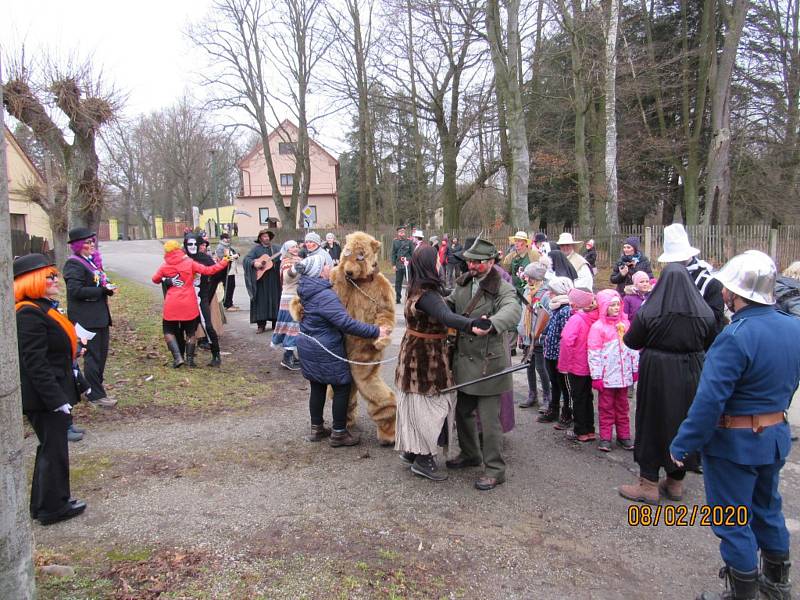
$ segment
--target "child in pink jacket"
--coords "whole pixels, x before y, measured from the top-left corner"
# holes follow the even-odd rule
[[[599,391],[598,410],[600,434],[599,450],[607,452],[611,451],[612,430],[616,426],[617,444],[627,450],[633,450],[634,446],[631,440],[627,389],[638,379],[638,353],[624,345],[622,339],[630,324],[621,309],[621,300],[617,291],[607,289],[597,293],[599,317],[591,328],[588,339],[588,356],[593,388]]]
[[[561,334],[558,371],[565,374],[568,390],[573,403],[573,430],[567,432],[567,437],[573,441],[586,442],[595,440],[593,397],[588,357],[587,343],[590,329],[597,320],[599,315],[594,295],[589,291],[576,288],[569,291],[568,297],[574,312],[567,322]]]

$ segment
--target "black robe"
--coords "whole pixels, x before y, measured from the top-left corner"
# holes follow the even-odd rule
[[[273,259],[273,268],[266,272],[261,278],[257,280],[254,266],[254,262],[265,255],[272,256],[279,252],[280,247],[270,244],[265,246],[257,242],[244,259],[243,263],[245,284],[250,298],[250,323],[255,323],[259,321],[276,321],[280,303],[281,285],[279,274],[280,270],[280,256]]]
[[[704,362],[705,350],[712,342],[716,334],[715,316],[703,299],[683,265],[671,262],[664,270],[652,294],[637,313],[628,332],[624,335],[624,343],[632,349],[642,349],[636,399],[634,460],[641,466],[652,469],[663,467],[667,473],[677,470],[669,455],[669,446],[693,401]],[[697,457],[691,457],[686,466],[691,468]]]

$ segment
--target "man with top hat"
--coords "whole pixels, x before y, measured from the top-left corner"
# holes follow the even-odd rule
[[[575,251],[575,246],[583,242],[574,240],[571,233],[564,232],[559,237],[556,243],[561,251],[576,270],[578,277],[574,281],[574,286],[580,288],[591,290],[593,289],[593,274],[590,265],[582,255]]]
[[[771,257],[757,251],[748,251],[733,258],[712,277],[724,286],[722,293],[725,304],[734,314],[730,325],[718,335],[707,354],[694,400],[670,447],[671,458],[680,468],[687,456],[697,451],[702,453],[707,505],[720,508],[720,518],[712,518],[711,528],[720,540],[720,552],[725,565],[719,575],[728,581],[729,589],[721,595],[705,593],[699,599],[756,599],[760,593],[770,599],[791,599],[789,537],[785,523],[779,489],[780,472],[791,449],[790,430],[785,414],[800,379],[800,353],[786,349],[795,348],[800,335],[800,321],[775,309],[774,293],[776,269]],[[761,553],[761,574],[758,568],[758,549]]]
[[[717,332],[721,331],[725,324],[724,305],[722,294],[723,285],[711,275],[712,266],[706,262],[697,258],[701,251],[691,246],[687,233],[682,224],[676,223],[664,228],[664,252],[660,255],[658,260],[662,263],[679,262],[685,265],[697,288],[714,314],[717,326]]]
[[[67,312],[69,319],[95,335],[87,342],[83,373],[91,389],[87,394],[90,404],[96,407],[110,408],[116,405],[116,399],[109,398],[103,386],[105,368],[110,342],[109,327],[113,324],[108,304],[108,297],[114,295],[117,288],[109,280],[104,270],[101,256],[97,248],[96,234],[86,227],[75,227],[68,232],[68,242],[72,253],[67,259],[62,270],[67,292]]]
[[[516,298],[515,287],[502,279],[499,271],[493,268],[498,254],[494,244],[479,238],[462,254],[469,270],[456,281],[456,288],[447,299],[457,313],[473,319],[488,318],[492,325],[480,334],[459,332],[456,339],[453,369],[456,385],[467,384],[457,392],[456,423],[461,452],[458,457],[446,463],[448,468],[455,469],[484,465],[484,474],[474,482],[478,490],[490,490],[505,481],[505,462],[502,456],[502,433],[500,421],[500,400],[502,392],[513,389],[512,374],[506,374],[488,380],[469,384],[473,380],[501,372],[511,365],[509,338],[521,318],[521,308]],[[482,448],[479,442],[474,413],[476,408],[480,417],[483,439]]]
[[[526,287],[526,283],[522,276],[525,268],[528,264],[539,261],[540,254],[536,249],[531,247],[531,241],[528,237],[527,233],[523,231],[518,231],[514,235],[509,237],[509,241],[513,244],[513,248],[504,258],[502,262],[502,266],[512,277],[513,284],[520,293],[524,293]]]
[[[402,287],[404,279],[407,274],[407,265],[409,265],[413,251],[413,246],[411,240],[407,239],[405,226],[399,226],[396,230],[396,237],[393,241],[391,255],[392,268],[395,273],[395,283],[396,303],[401,304]]]
[[[419,229],[415,229],[412,234],[412,240],[414,249],[424,242],[424,235],[423,231]]]
[[[280,302],[281,286],[279,273],[280,253],[280,248],[272,244],[275,234],[273,230],[263,228],[259,233],[254,246],[243,260],[244,276],[246,286],[250,299],[250,323],[257,323],[257,334],[265,333],[266,329],[266,322],[271,321],[274,330]]]

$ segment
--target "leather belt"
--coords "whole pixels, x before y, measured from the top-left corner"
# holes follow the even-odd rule
[[[756,415],[722,415],[718,423],[718,428],[733,429],[745,428],[750,429],[755,433],[761,433],[765,427],[781,423],[786,421],[785,412],[775,412]]]
[[[406,332],[412,336],[424,339],[443,340],[447,338],[447,333],[427,333],[421,332],[411,329],[406,329]]]

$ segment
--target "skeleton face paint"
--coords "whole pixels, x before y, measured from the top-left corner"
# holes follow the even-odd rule
[[[190,255],[194,255],[196,254],[198,250],[197,241],[194,239],[190,239],[186,241],[186,247],[187,251]]]

